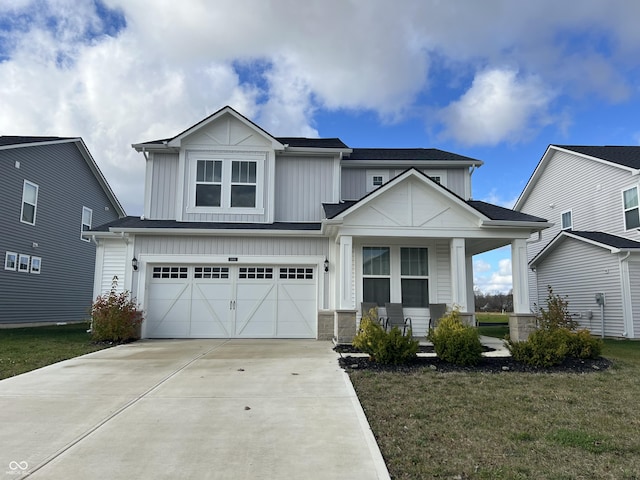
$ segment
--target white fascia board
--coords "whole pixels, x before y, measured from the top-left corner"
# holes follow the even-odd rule
[[[488,220],[482,222],[482,227],[499,228],[503,227],[512,228],[525,228],[529,229],[542,230],[554,226],[554,223],[546,222],[513,221],[499,220]]]
[[[278,150],[278,155],[297,154],[324,155],[330,154],[339,156],[339,155],[352,152],[352,149],[348,148],[332,148],[310,147],[289,147],[285,145],[284,150]]]
[[[161,152],[178,152],[180,148],[173,147],[167,146],[169,145],[163,143],[159,144],[147,144],[141,143],[143,144],[131,144],[132,148],[139,152],[152,152],[156,151]]]
[[[115,233],[134,234],[138,234],[158,236],[170,235],[177,236],[185,235],[192,236],[208,236],[212,235],[223,236],[269,236],[267,237],[282,236],[311,237],[323,237],[322,230],[285,230],[245,229],[196,229],[174,228],[123,228],[111,227],[110,232]]]

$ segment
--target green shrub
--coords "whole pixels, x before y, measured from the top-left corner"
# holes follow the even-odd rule
[[[575,330],[578,325],[569,312],[568,307],[568,297],[564,297],[554,294],[552,287],[547,285],[548,295],[546,300],[547,308],[540,307],[539,312],[538,321],[540,328],[546,329],[565,328],[569,330]]]
[[[365,314],[361,320],[359,330],[353,341],[353,345],[370,356],[371,360],[383,364],[393,364],[395,365],[409,362],[415,358],[418,350],[419,344],[418,340],[412,338],[410,328],[407,335],[404,337],[398,327],[394,327],[390,332],[386,332],[373,315]]]
[[[98,297],[91,307],[91,336],[93,341],[98,342],[102,342],[107,341],[121,343],[132,341],[140,338],[140,327],[143,321],[143,312],[139,310],[135,300],[129,297],[129,292],[116,293],[117,283],[115,279],[111,291],[107,294]]]
[[[433,343],[435,351],[438,357],[445,361],[459,365],[465,366],[478,364],[482,357],[482,346],[479,338],[479,334],[476,328],[463,324],[458,311],[453,310],[441,318],[437,327],[429,332],[427,339]]]
[[[568,356],[583,359],[595,359],[601,356],[603,345],[602,340],[592,336],[589,330],[584,329],[576,332],[572,332],[569,338],[568,347]]]
[[[537,330],[531,333],[526,341],[518,342],[513,342],[507,339],[507,346],[514,360],[536,367],[550,367],[562,363],[566,356],[569,350],[568,346],[569,338],[571,334],[568,330],[558,328],[553,330],[541,329]]]

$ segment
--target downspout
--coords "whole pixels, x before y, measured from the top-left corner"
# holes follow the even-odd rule
[[[623,262],[626,262],[631,255],[631,251],[627,251],[625,256],[621,258],[619,256],[620,272],[621,276],[623,276],[623,271],[622,266]],[[623,332],[623,336],[626,337],[628,336],[628,332],[626,330],[627,323],[627,319],[625,317],[624,321],[625,331]],[[602,338],[604,338],[604,319],[603,322],[603,333]],[[623,302],[624,300],[625,294],[624,296],[623,294]],[[602,310],[605,306],[601,306]],[[624,285],[624,281],[621,285],[621,286]],[[630,297],[628,300],[631,301]]]

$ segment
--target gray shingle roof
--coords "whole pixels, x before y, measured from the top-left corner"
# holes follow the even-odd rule
[[[433,148],[353,148],[352,153],[344,160],[373,160],[396,161],[408,161],[417,160],[457,162],[462,162],[482,165],[482,161],[472,158]]]
[[[291,147],[325,148],[329,148],[348,149],[349,147],[338,138],[315,138],[293,137],[275,137],[281,144],[287,144]]]
[[[615,248],[622,249],[640,249],[640,242],[602,232],[594,231],[573,231],[571,230],[567,232],[580,237]]]
[[[488,217],[492,220],[513,221],[540,222],[546,222],[547,220],[542,218],[520,212],[503,207],[476,200],[470,200],[465,202]]]
[[[636,169],[640,169],[640,146],[586,146],[564,145],[554,145],[557,147],[576,152],[582,154],[598,158],[632,168]]]
[[[129,229],[133,228],[162,229],[200,229],[204,230],[208,229],[251,230],[289,230],[312,231],[321,229],[321,223],[315,223],[276,222],[271,224],[257,223],[234,223],[230,222],[226,223],[210,222],[180,222],[173,220],[149,220],[134,216],[128,216],[97,227],[91,231],[100,232],[108,232],[111,227],[118,228],[125,228]]]

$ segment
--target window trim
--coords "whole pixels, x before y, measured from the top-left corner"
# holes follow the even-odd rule
[[[82,207],[81,230],[80,237],[82,241],[89,242],[90,242],[90,238],[86,237],[83,236],[83,232],[90,231],[92,227],[92,218],[93,212],[91,208],[84,206]],[[87,225],[85,222],[85,212],[89,212],[89,222]],[[85,230],[84,226],[88,226],[87,230]]]
[[[32,256],[31,259],[29,272],[33,274],[38,274],[38,276],[41,272],[41,265],[42,261],[41,257]],[[34,263],[37,263],[38,266],[36,271],[34,268]]]
[[[14,252],[6,251],[5,258],[5,264],[4,269],[7,270],[11,271],[15,271],[17,270],[18,262],[18,253]],[[9,258],[13,256],[13,267],[9,267]]]
[[[637,185],[632,186],[621,191],[621,195],[623,214],[623,222],[625,231],[634,230],[640,228],[640,191]],[[638,201],[638,205],[631,208],[627,208],[625,204],[625,200],[624,196],[625,192],[629,191],[635,189],[636,193],[636,197]],[[627,227],[627,212],[635,209],[638,214],[638,220],[639,226],[633,227]]]
[[[572,211],[573,210],[570,209],[563,211],[560,214],[560,222],[561,230],[572,230],[573,228],[573,220]],[[570,221],[568,226],[564,226],[564,218],[565,214],[569,214],[569,219]]]
[[[366,191],[367,193],[377,189],[389,181],[389,170],[366,170]],[[382,181],[381,185],[374,185],[374,177],[381,177]]]
[[[392,299],[392,275],[393,271],[392,260],[392,249],[390,245],[373,245],[368,244],[360,246],[360,251],[362,267],[361,283],[363,302],[364,300],[364,285],[365,279],[384,279],[388,280],[389,284],[389,301],[393,300]],[[377,249],[388,249],[389,266],[389,272],[387,275],[381,274],[365,274],[364,269],[364,264],[365,262],[364,257],[364,252],[366,248]]]
[[[18,272],[29,273],[30,269],[30,256],[25,254],[19,254],[18,257],[17,270]],[[22,260],[26,258],[26,268],[22,269]]]
[[[23,188],[22,197],[20,218],[20,222],[29,225],[35,225],[37,216],[37,209],[39,189],[38,185],[25,179],[23,182]],[[26,190],[27,185],[35,187],[35,203],[33,204],[30,203],[25,200],[25,196]],[[33,222],[29,222],[23,219],[24,217],[24,208],[25,204],[32,205],[34,210],[33,213]]]
[[[191,151],[186,154],[189,167],[188,184],[188,202],[185,213],[224,214],[256,214],[261,215],[265,213],[264,206],[266,168],[267,152],[199,152]],[[222,161],[221,190],[220,207],[206,206],[196,206],[196,184],[201,182],[197,182],[197,169],[198,161]],[[233,185],[250,185],[255,186],[255,207],[231,207],[231,194]],[[256,166],[256,183],[232,182],[232,170],[233,162],[253,162]]]
[[[399,271],[400,279],[399,277],[400,286],[401,304],[403,295],[402,288],[402,281],[406,279],[411,280],[427,280],[427,297],[425,306],[417,307],[404,307],[407,308],[429,308],[430,285],[429,254],[429,248],[424,246],[399,246],[399,258],[400,266]],[[426,261],[427,275],[411,275],[402,273],[402,249],[424,249],[426,252]]]

